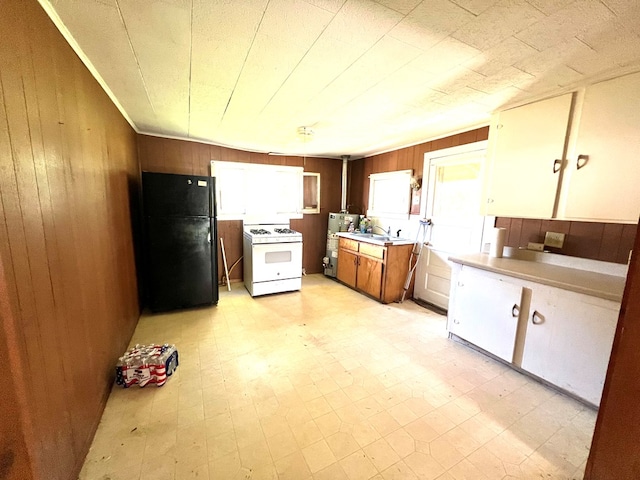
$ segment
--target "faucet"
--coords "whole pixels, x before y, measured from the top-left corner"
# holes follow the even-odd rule
[[[383,228],[377,225],[372,225],[372,231],[373,233],[373,229],[377,228],[382,231],[388,236],[386,237],[390,237],[391,231],[391,227],[387,228],[389,229],[385,231]]]
[[[401,229],[398,229],[396,234],[396,238],[397,236],[399,239],[400,235]]]

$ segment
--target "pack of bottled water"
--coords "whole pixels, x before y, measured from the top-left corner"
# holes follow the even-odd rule
[[[170,344],[159,345],[155,344],[145,345],[136,344],[133,348],[129,349],[122,357],[120,357],[116,366],[116,384],[120,385],[126,388],[136,384],[143,387],[149,384],[154,384],[158,386],[162,386],[178,367],[178,352],[175,346]]]

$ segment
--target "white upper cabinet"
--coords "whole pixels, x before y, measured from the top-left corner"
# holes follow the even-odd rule
[[[247,212],[247,197],[246,193],[247,175],[246,164],[241,163],[223,162],[212,162],[212,176],[216,177],[216,191],[217,215],[219,219],[241,219]]]
[[[575,92],[494,114],[489,135],[488,160],[484,185],[484,214],[489,215],[531,218],[547,218],[626,223],[637,223],[640,212],[640,165],[637,160],[640,142],[640,73],[635,73],[592,85]]]
[[[563,200],[562,217],[569,219],[626,222],[637,223],[640,212],[640,72],[596,84],[586,88],[575,143],[568,160],[566,196]]]
[[[568,94],[501,112],[493,117],[490,132],[487,175],[485,184],[484,207],[484,214],[501,216],[543,218],[550,218],[553,214],[564,152],[573,94]]]
[[[255,164],[217,161],[212,161],[212,175],[216,177],[216,195],[218,219],[223,220],[243,219],[249,217],[265,219],[286,218],[302,218],[303,202],[303,167],[297,167]]]

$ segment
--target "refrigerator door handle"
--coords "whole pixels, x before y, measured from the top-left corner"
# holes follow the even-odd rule
[[[212,244],[211,243],[211,232],[209,232],[208,235],[207,239],[208,243]]]

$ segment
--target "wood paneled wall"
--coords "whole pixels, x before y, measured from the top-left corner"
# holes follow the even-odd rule
[[[489,126],[481,128],[408,147],[350,162],[349,166],[347,203],[349,212],[360,214],[366,212],[369,192],[369,174],[412,169],[414,177],[423,177],[424,153],[476,142],[488,139]]]
[[[307,273],[322,273],[322,259],[326,251],[326,237],[328,217],[329,212],[340,211],[342,160],[307,158],[291,156],[272,156],[262,153],[255,153],[208,144],[143,135],[138,135],[138,148],[141,170],[148,171],[182,174],[209,175],[211,160],[295,166],[303,166],[305,171],[320,173],[321,193],[321,206],[319,214],[305,214],[301,220],[291,220],[291,227],[303,234],[303,266]],[[242,237],[242,221],[218,221],[218,236],[223,239],[229,268],[243,256]],[[241,280],[243,265],[241,260],[232,270],[230,276],[231,280]],[[218,278],[220,282],[224,275],[220,246],[218,241]]]
[[[136,145],[137,136],[35,0],[0,0],[0,8],[0,162],[0,256],[5,276],[0,293],[3,309],[0,349],[6,341],[11,365],[4,373],[13,377],[3,384],[3,393],[12,382],[20,410],[16,418],[5,410],[3,397],[0,433],[14,429],[18,420],[22,431],[15,443],[0,443],[0,459],[14,458],[14,462],[3,464],[0,478],[63,480],[76,478],[93,437],[113,381],[115,363],[129,341],[139,315],[133,242],[132,210],[138,207],[139,174]],[[25,477],[25,453],[20,436],[29,455]]]
[[[602,399],[596,423],[590,451],[586,466],[584,480],[614,479],[619,480],[635,480],[640,478],[640,405],[638,399],[640,392],[640,312],[640,232],[637,232],[633,255],[631,260],[607,373],[605,381]]]
[[[0,394],[0,411],[2,415],[0,422],[0,479],[31,479],[33,475],[25,436],[30,429],[24,424],[29,419],[22,410],[26,400],[23,385],[15,385],[14,376],[18,377],[23,375],[21,358],[13,322],[3,321],[0,327],[0,352],[4,352],[5,372],[2,390]],[[0,294],[0,319],[8,319],[13,317],[8,298]],[[10,287],[7,283],[3,265],[2,258],[0,258],[0,291],[8,291]]]
[[[551,252],[572,256],[624,264],[628,263],[630,251],[633,247],[637,225],[589,222],[585,222],[497,217],[495,226],[506,228],[507,234],[505,245],[513,247],[526,247],[529,242],[543,243],[546,231],[565,233],[565,242],[563,248],[559,249],[547,247]]]

